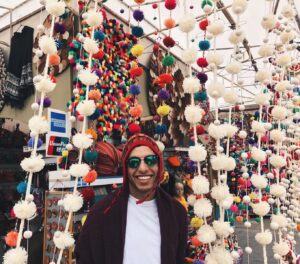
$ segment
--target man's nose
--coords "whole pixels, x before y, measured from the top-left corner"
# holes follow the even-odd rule
[[[140,171],[147,171],[148,169],[148,165],[143,161],[145,160],[141,160],[141,162],[139,168]]]

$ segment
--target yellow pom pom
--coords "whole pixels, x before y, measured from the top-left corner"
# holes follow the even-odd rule
[[[144,50],[144,47],[142,45],[138,44],[137,44],[133,46],[131,50],[132,55],[136,57],[137,57],[143,54]]]
[[[198,229],[202,226],[204,222],[203,219],[202,219],[198,217],[193,217],[191,220],[191,225],[194,229]]]
[[[254,193],[250,193],[249,196],[251,199],[252,200],[256,199],[257,195]]]
[[[234,202],[236,203],[240,203],[241,202],[241,198],[237,196],[238,197],[234,197]]]
[[[170,110],[170,106],[169,106],[165,104],[163,105],[158,107],[157,109],[157,113],[161,116],[165,116],[169,114]]]
[[[84,215],[81,220],[81,222],[82,226],[83,226],[87,218],[87,215]]]
[[[68,150],[63,150],[62,152],[62,156],[65,157],[69,156],[68,155]]]

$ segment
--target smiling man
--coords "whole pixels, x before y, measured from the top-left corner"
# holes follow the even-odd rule
[[[130,138],[124,148],[123,155],[123,183],[122,188],[106,197],[91,209],[76,245],[75,252],[77,264],[183,264],[187,240],[187,221],[186,210],[174,199],[162,190],[159,185],[162,175],[162,164],[163,158],[155,141],[146,135],[138,134]]]

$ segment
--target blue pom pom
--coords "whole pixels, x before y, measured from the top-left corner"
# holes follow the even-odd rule
[[[64,45],[63,41],[59,40],[55,40],[55,44],[58,50],[62,49]]]
[[[205,263],[199,260],[194,260],[193,264],[203,264]]]
[[[27,143],[28,147],[33,148],[34,146],[34,138],[30,138],[28,142]],[[43,142],[39,137],[38,141],[37,148],[42,147],[40,146],[44,143]]]
[[[25,182],[20,182],[17,187],[17,192],[20,194],[22,194],[26,193],[27,185],[27,183]]]
[[[164,124],[160,125],[157,125],[155,129],[156,134],[162,135],[163,134],[167,132],[167,126]]]
[[[140,86],[138,85],[132,84],[130,87],[130,93],[134,95],[139,95],[141,91],[140,90]]]
[[[98,154],[96,150],[87,150],[86,152],[85,150],[84,157],[85,161],[90,162],[95,162],[97,160]]]
[[[142,37],[144,34],[143,28],[142,28],[138,26],[133,26],[132,29],[132,35],[134,35],[136,37]]]
[[[209,49],[210,47],[210,42],[207,40],[202,40],[200,41],[199,42],[199,47],[201,51],[205,51]]]
[[[158,93],[159,98],[162,100],[166,100],[170,99],[170,95],[169,91],[165,89],[161,89]]]
[[[102,31],[95,31],[94,34],[94,39],[97,41],[103,41],[104,40],[106,36],[105,35]]]
[[[101,113],[99,108],[96,108],[95,112],[87,118],[91,119],[89,120],[95,120],[99,117]]]

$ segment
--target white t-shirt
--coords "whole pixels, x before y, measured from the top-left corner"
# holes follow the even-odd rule
[[[130,195],[128,201],[127,218],[125,240],[124,256],[123,260],[123,264],[161,264],[161,239],[160,226],[156,202],[155,199],[150,201],[146,201],[140,204],[136,204],[137,199],[136,199]]]

